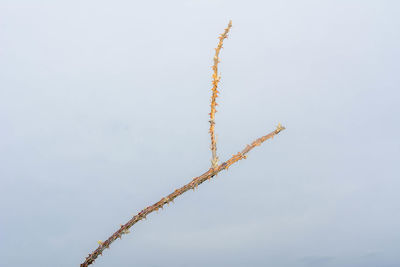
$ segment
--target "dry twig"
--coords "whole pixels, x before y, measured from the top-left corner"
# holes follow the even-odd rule
[[[94,262],[94,261],[100,254],[101,256],[104,249],[109,248],[110,244],[116,240],[116,239],[121,238],[123,234],[129,233],[129,228],[131,227],[139,221],[146,218],[146,216],[153,212],[158,210],[173,200],[187,191],[196,188],[205,181],[210,179],[214,176],[221,171],[229,168],[233,164],[242,159],[246,159],[246,154],[255,147],[260,145],[268,139],[272,138],[280,132],[285,129],[284,127],[279,124],[275,130],[268,134],[257,139],[250,144],[245,147],[242,151],[234,155],[228,160],[224,162],[215,168],[211,168],[200,176],[194,178],[192,181],[178,189],[173,192],[152,205],[142,210],[125,224],[121,226],[119,230],[118,230],[105,241],[103,242],[99,242],[98,248],[86,258],[85,262],[81,264],[81,267],[86,267]]]
[[[216,54],[214,58],[214,63],[213,68],[214,72],[213,77],[213,95],[211,99],[210,130],[212,143],[211,147],[213,154],[212,164],[211,168],[201,175],[192,179],[192,181],[178,189],[177,189],[168,195],[152,205],[147,207],[131,218],[128,222],[123,225],[104,242],[98,241],[99,246],[92,253],[87,256],[85,260],[80,266],[82,267],[86,267],[94,262],[99,255],[102,255],[103,251],[109,247],[116,239],[121,238],[123,234],[128,234],[131,227],[151,213],[160,209],[166,204],[174,201],[174,199],[183,194],[188,190],[197,188],[199,185],[215,176],[221,171],[229,168],[233,164],[242,159],[246,159],[246,154],[255,147],[260,145],[268,139],[272,138],[286,128],[279,124],[275,130],[268,134],[257,139],[226,161],[219,165],[218,164],[218,159],[216,156],[216,143],[214,133],[214,124],[215,108],[216,104],[215,100],[217,96],[217,86],[220,78],[217,74],[218,55],[221,48],[223,40],[227,37],[227,34],[232,26],[231,20],[224,33],[219,36],[220,41],[216,50]]]
[[[212,168],[217,167],[218,163],[218,158],[216,152],[216,147],[215,124],[215,117],[217,102],[216,104],[216,99],[218,96],[219,91],[217,90],[221,77],[218,73],[219,53],[222,48],[224,39],[228,37],[228,33],[232,26],[232,21],[229,21],[228,27],[224,31],[224,33],[220,34],[219,38],[219,42],[215,50],[214,63],[212,67],[213,71],[212,79],[212,86],[211,107],[210,118],[209,123],[210,121],[210,127],[209,132],[211,136],[211,144],[212,158],[211,162]]]

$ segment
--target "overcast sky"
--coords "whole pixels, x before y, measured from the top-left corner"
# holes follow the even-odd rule
[[[220,71],[222,76],[216,118],[217,147],[220,159],[225,160],[255,139],[273,130],[279,122],[288,128],[276,137],[251,151],[248,158],[176,200],[174,204],[134,226],[130,234],[117,241],[96,261],[94,266],[146,267],[261,266],[281,267],[292,266],[388,267],[400,266],[400,112],[399,73],[400,51],[400,2],[395,0],[236,1],[232,0],[138,1],[39,1],[0,0],[0,266],[26,267],[78,266],[91,251],[137,212],[204,172],[210,167],[208,120],[213,55],[218,36],[232,19],[233,27],[221,53]]]

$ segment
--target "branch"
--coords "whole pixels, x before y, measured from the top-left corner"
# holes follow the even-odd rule
[[[215,120],[216,104],[217,106],[216,99],[218,96],[219,91],[217,90],[218,84],[221,78],[218,74],[219,54],[223,44],[223,40],[228,37],[228,33],[232,26],[232,21],[229,21],[228,27],[224,31],[220,36],[218,45],[215,49],[214,63],[212,67],[213,71],[212,79],[213,77],[212,85],[213,85],[212,89],[211,106],[210,118],[209,123],[210,121],[210,127],[209,132],[211,136],[211,144],[212,158],[211,163],[213,168],[217,167],[218,163],[218,158],[216,152],[216,139],[214,131],[215,125]]]
[[[242,159],[246,159],[246,154],[255,147],[260,145],[268,139],[272,138],[286,128],[279,124],[275,130],[268,134],[257,139],[247,146],[240,152],[232,156],[232,157],[215,168],[211,168],[201,175],[193,179],[192,181],[178,189],[154,204],[142,210],[125,224],[120,226],[120,228],[105,241],[98,241],[99,245],[97,249],[92,252],[80,266],[82,267],[86,267],[94,262],[97,257],[107,248],[117,239],[122,237],[122,235],[129,233],[129,228],[141,220],[146,218],[146,216],[153,212],[158,210],[179,196],[191,189],[195,189],[199,185],[215,176],[221,171],[229,168],[233,164]]]

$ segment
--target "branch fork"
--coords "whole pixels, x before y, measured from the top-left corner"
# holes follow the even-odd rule
[[[240,160],[247,158],[247,153],[251,151],[254,147],[261,145],[265,141],[275,136],[286,128],[279,123],[275,130],[257,139],[250,144],[246,145],[243,150],[231,156],[231,158],[220,164],[216,151],[215,119],[216,107],[217,105],[216,100],[219,92],[217,88],[221,78],[218,72],[219,54],[223,44],[223,40],[228,37],[228,33],[232,26],[232,22],[230,21],[227,28],[224,31],[218,38],[219,42],[215,50],[214,63],[212,67],[213,71],[212,78],[213,78],[212,85],[211,108],[209,124],[210,123],[209,131],[211,138],[211,145],[210,147],[212,152],[211,167],[205,172],[199,176],[194,178],[187,184],[175,190],[171,193],[152,205],[145,208],[135,215],[125,224],[121,224],[118,230],[114,233],[104,242],[100,240],[98,242],[98,247],[90,254],[86,257],[84,262],[79,267],[86,267],[94,262],[97,258],[106,249],[117,239],[122,237],[122,235],[130,233],[129,229],[135,224],[141,220],[146,218],[146,216],[153,212],[163,208],[164,205],[175,201],[173,200],[191,189],[194,190],[201,184],[217,175],[221,170],[228,170],[229,167]]]

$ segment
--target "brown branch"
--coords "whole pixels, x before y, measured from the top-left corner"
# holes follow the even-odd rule
[[[210,116],[210,127],[209,132],[211,136],[211,144],[212,158],[211,163],[213,168],[217,167],[218,163],[218,158],[216,152],[216,140],[214,128],[215,128],[215,122],[216,104],[217,106],[216,99],[218,96],[219,91],[217,89],[221,77],[218,74],[219,53],[222,48],[224,39],[228,37],[228,33],[232,26],[232,21],[229,21],[228,27],[224,31],[224,33],[220,34],[219,38],[219,42],[217,47],[215,49],[214,63],[212,67],[213,71],[212,79],[213,78],[212,84],[211,111],[209,114]]]
[[[246,154],[255,147],[260,145],[268,139],[272,138],[280,132],[285,129],[280,123],[275,130],[268,134],[257,139],[247,146],[240,152],[234,155],[228,160],[219,165],[215,168],[211,168],[201,175],[193,179],[192,181],[178,189],[154,204],[142,210],[125,224],[119,226],[121,227],[104,242],[98,241],[99,245],[97,249],[92,252],[80,266],[85,267],[93,263],[98,256],[101,255],[105,248],[109,248],[110,244],[123,235],[129,233],[129,228],[131,227],[139,221],[146,218],[146,216],[153,212],[158,210],[170,202],[190,189],[194,189],[205,181],[210,179],[223,170],[228,169],[231,165],[240,160],[246,158]]]
[[[219,165],[218,164],[218,158],[216,154],[216,139],[214,131],[216,106],[216,99],[219,93],[217,89],[220,78],[218,74],[219,53],[222,48],[223,42],[232,26],[232,22],[230,21],[223,34],[220,35],[214,58],[213,73],[211,105],[210,120],[211,147],[212,153],[212,165],[210,169],[201,175],[192,179],[192,181],[178,189],[154,204],[144,209],[134,216],[125,224],[120,226],[120,228],[105,241],[98,241],[99,246],[90,254],[80,266],[82,267],[86,267],[95,261],[99,255],[102,255],[103,251],[111,245],[116,239],[121,238],[123,234],[128,234],[131,227],[139,221],[146,218],[146,216],[153,212],[158,210],[170,202],[190,189],[194,189],[205,181],[210,179],[216,175],[221,171],[228,168],[233,164],[242,159],[246,159],[246,154],[255,147],[260,145],[269,138],[272,138],[280,132],[285,129],[280,123],[277,127],[276,130],[266,135],[259,138],[248,145],[240,152],[239,152],[226,161]]]

